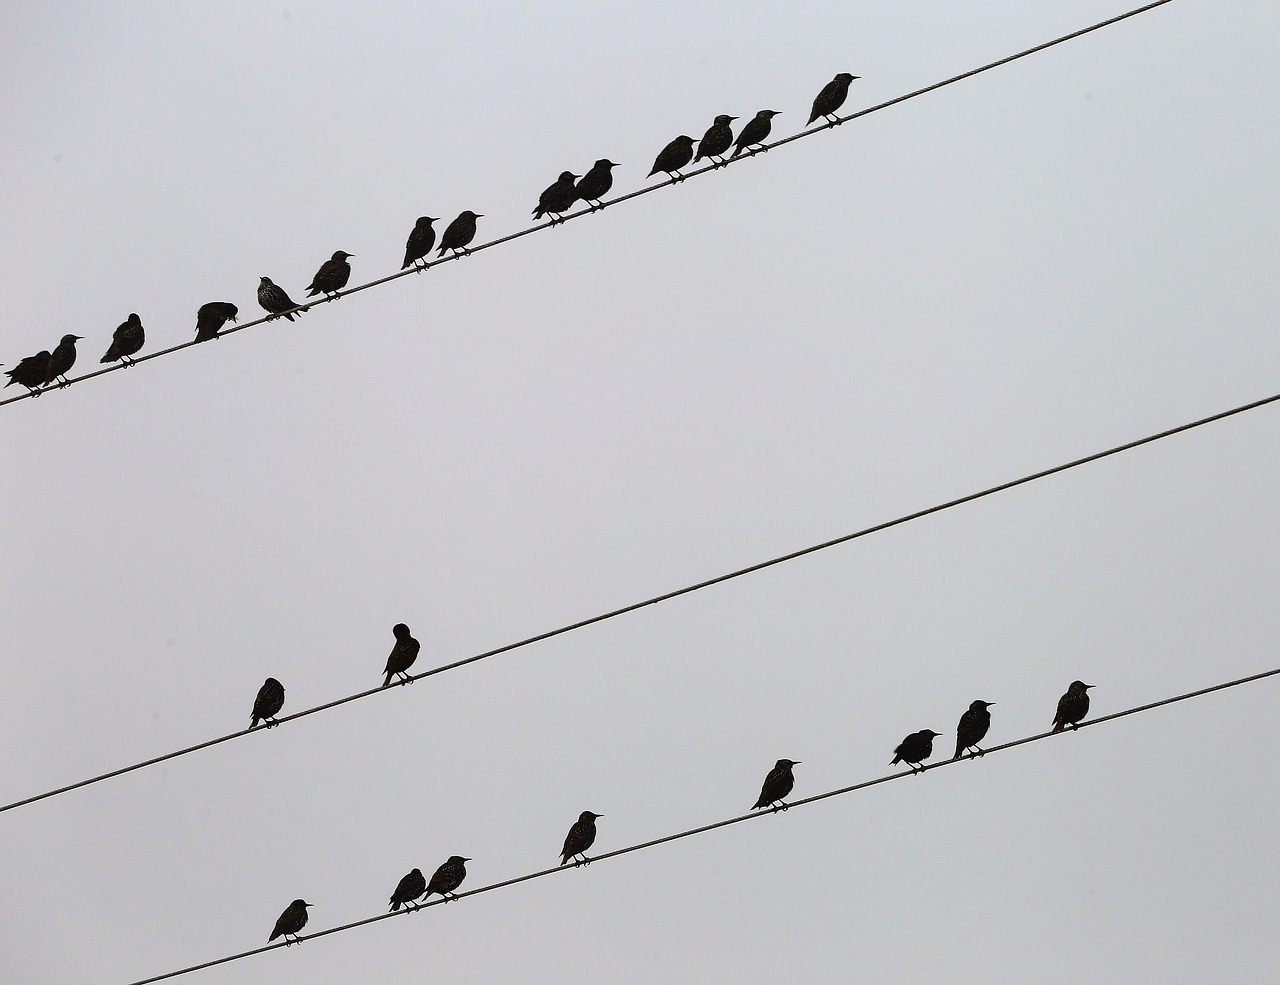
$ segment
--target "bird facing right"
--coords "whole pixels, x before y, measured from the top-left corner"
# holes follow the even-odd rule
[[[423,259],[429,254],[436,240],[436,233],[431,224],[438,218],[425,216],[417,219],[416,223],[407,240],[404,259],[401,269],[405,269]]]
[[[235,322],[238,314],[238,309],[235,304],[228,302],[215,302],[207,302],[198,309],[195,342],[201,342],[216,338],[227,321]]]
[[[416,659],[420,649],[420,644],[411,634],[408,626],[400,622],[392,628],[396,641],[388,658],[384,672],[386,676],[383,687],[388,687],[392,682],[392,678],[398,675],[403,683],[408,683],[412,680],[406,672]]]
[[[535,222],[545,215],[550,216],[551,225],[564,221],[563,214],[571,208],[577,197],[575,182],[580,176],[564,170],[559,176],[557,180],[542,192],[537,206],[532,213]]]
[[[845,102],[851,83],[859,77],[843,72],[836,75],[820,92],[813,102],[811,113],[807,125],[811,125],[819,116],[826,117],[830,126],[839,125],[842,121],[835,117],[835,113]]]
[[[980,756],[985,754],[978,744],[988,732],[991,722],[991,715],[987,709],[994,703],[981,700],[974,700],[959,721],[957,729],[957,740],[956,751],[953,759],[959,759],[963,753],[971,748],[976,749],[976,753],[970,754]]]
[[[770,807],[775,811],[790,809],[784,800],[794,787],[794,779],[792,767],[801,763],[787,759],[780,759],[766,776],[757,802],[753,805],[752,810]]]
[[[259,690],[256,697],[251,715],[251,729],[256,727],[260,719],[269,728],[277,724],[275,717],[283,706],[285,691],[283,685],[276,678],[268,677]]]
[[[561,865],[566,865],[571,858],[575,858],[574,865],[589,865],[591,861],[584,853],[593,845],[597,833],[595,822],[601,815],[588,811],[584,811],[570,829],[563,843]],[[579,855],[583,857],[579,860],[575,857]]]
[[[443,896],[446,902],[456,897],[454,891],[466,877],[465,862],[472,859],[459,856],[452,856],[436,870],[427,886],[423,900],[424,904],[427,898],[435,892]]]
[[[1073,729],[1078,728],[1078,723],[1085,718],[1089,709],[1090,699],[1086,691],[1093,687],[1076,679],[1069,687],[1066,693],[1059,699],[1053,724],[1052,733],[1062,732],[1069,724]]]
[[[261,307],[268,312],[267,321],[282,316],[292,322],[295,314],[300,314],[309,310],[307,306],[299,307],[288,295],[286,291],[275,284],[267,276],[261,276],[257,294],[257,299]],[[296,312],[291,309],[298,308]]]
[[[755,117],[748,121],[741,130],[736,141],[732,157],[736,157],[744,151],[754,155],[758,151],[748,150],[752,145],[762,145],[771,132],[772,118],[781,114],[777,111],[765,109],[758,112]],[[768,150],[762,146],[760,150]]]
[[[669,143],[659,154],[656,158],[652,169],[647,177],[651,177],[660,171],[666,173],[671,180],[675,182],[683,181],[685,176],[680,173],[680,169],[689,164],[693,158],[695,140],[691,136],[680,135]]]
[[[51,352],[49,361],[46,371],[45,383],[49,385],[60,378],[59,386],[68,386],[70,382],[65,379],[65,373],[69,371],[75,363],[76,355],[75,343],[83,338],[72,334],[66,334],[61,339],[57,347]]]
[[[607,159],[599,159],[575,185],[575,198],[587,203],[592,212],[605,207],[601,199],[612,189],[613,179],[611,171],[618,164]]]
[[[411,906],[416,899],[423,894],[426,888],[425,878],[421,870],[415,867],[400,880],[389,901],[390,905],[390,911],[397,911],[401,905]],[[411,907],[417,910],[417,905]]]
[[[298,934],[308,921],[307,908],[312,905],[301,899],[295,899],[285,910],[278,919],[268,941],[270,942],[283,935],[285,939],[286,946],[298,940]],[[289,937],[294,937],[293,941],[289,941]]]
[[[102,364],[119,360],[126,366],[131,366],[134,361],[130,358],[141,349],[145,341],[144,328],[137,313],[131,313],[126,321],[116,328],[111,345],[100,361]]]
[[[932,754],[933,739],[942,734],[926,729],[907,736],[895,750],[895,755],[890,765],[895,765],[901,762],[907,763],[914,773],[918,773],[924,760]]]
[[[724,114],[716,116],[712,126],[705,133],[698,147],[697,155],[694,159],[695,164],[704,158],[713,159],[717,167],[726,164],[723,155],[733,143],[734,138],[730,125],[737,117]]]
[[[438,255],[443,256],[446,250],[453,250],[455,255],[469,255],[471,251],[467,248],[476,235],[476,220],[484,216],[465,209],[450,223],[441,237]]]
[[[308,288],[308,296],[314,296],[322,292],[327,296],[335,295],[347,284],[352,270],[347,260],[353,256],[341,250],[333,252],[332,257],[321,265]]]

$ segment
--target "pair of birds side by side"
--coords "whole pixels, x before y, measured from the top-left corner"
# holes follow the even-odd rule
[[[466,877],[465,863],[473,859],[454,855],[439,866],[428,883],[421,870],[415,867],[400,880],[390,899],[389,912],[397,911],[402,906],[414,910],[425,904],[431,895],[440,894],[446,902],[456,898],[455,891]],[[421,903],[414,902],[422,897]]]
[[[564,215],[579,201],[584,201],[592,212],[605,207],[601,199],[611,190],[613,182],[612,169],[620,165],[607,159],[599,159],[584,175],[577,175],[569,171],[563,171],[554,183],[541,193],[537,207],[532,211],[534,222],[548,215],[552,226],[564,221]]]
[[[441,237],[437,255],[443,257],[446,251],[452,250],[454,255],[470,255],[468,247],[476,235],[476,220],[484,215],[467,210],[459,214],[445,230]],[[427,257],[436,243],[436,233],[432,225],[439,217],[422,216],[418,219],[406,242],[405,254],[401,269],[405,269],[422,261],[419,271],[426,269]]]

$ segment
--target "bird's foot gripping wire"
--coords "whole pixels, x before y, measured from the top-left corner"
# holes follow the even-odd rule
[[[772,808],[774,814],[780,811],[785,811],[789,810],[789,805],[784,801],[780,801]]]
[[[584,855],[579,859],[575,860],[573,863],[575,867],[589,866],[592,860]]]

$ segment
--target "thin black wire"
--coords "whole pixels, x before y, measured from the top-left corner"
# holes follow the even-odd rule
[[[911,513],[811,546],[711,578],[468,657],[410,676],[410,682],[432,676],[561,635],[725,582],[897,526],[1153,442],[1278,401],[1280,393],[1256,401],[1009,481]],[[225,735],[173,752],[1,806],[1,813],[175,758],[265,729],[261,726]],[[377,687],[275,719],[281,724],[377,694],[388,693],[391,688]]]
[[[761,150],[687,172],[680,178],[666,180],[604,202],[600,208],[630,200],[729,165],[743,162],[759,153],[823,132],[841,124],[882,110],[1101,29],[1171,2],[1173,0],[1156,0],[1145,5],[936,83],[828,122],[761,146]],[[279,316],[333,301],[470,255],[552,227],[566,221],[594,213],[598,208],[584,208],[559,220],[545,222],[471,248],[462,254],[456,254],[395,272],[389,275],[290,309]],[[201,343],[192,340],[133,359],[133,363],[143,363]],[[67,385],[129,368],[123,362],[69,379]],[[274,320],[277,316],[267,316],[225,329],[218,334],[217,339]],[[45,391],[23,393],[0,401],[1,406],[40,395]]]
[[[1079,723],[1078,728],[1089,727],[1175,703],[1279,675],[1280,667],[1271,670],[1134,707]],[[707,824],[592,857],[593,863],[607,860],[732,825],[773,815],[777,811],[756,811]],[[914,775],[912,770],[908,769],[789,802],[790,810]],[[134,982],[129,985],[146,985],[277,949],[289,945],[282,941]],[[473,896],[562,872],[571,871],[574,867],[563,865],[537,871],[457,894],[457,899]],[[401,910],[380,914],[306,935],[305,940],[324,937],[395,917],[403,916],[417,910]],[[1066,735],[1065,731],[1061,733],[1044,732],[986,748],[984,756],[1045,739],[1057,734]],[[924,765],[918,772],[931,771],[969,761],[971,756]],[[421,908],[438,905],[448,901],[440,899],[423,904]]]

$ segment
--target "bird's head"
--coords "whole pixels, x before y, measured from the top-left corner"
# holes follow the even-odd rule
[[[585,811],[580,814],[579,822],[585,822],[604,816],[590,811]]]
[[[781,111],[775,111],[767,109],[758,112],[757,116],[766,120],[771,119],[775,116],[781,115]]]
[[[792,761],[788,759],[781,759],[776,762],[775,769],[789,769],[794,766],[800,764],[800,761]]]
[[[943,733],[938,733],[930,729],[925,729],[919,733],[921,736],[926,737],[931,739],[937,737],[938,737]]]
[[[607,159],[600,159],[595,162],[595,168],[610,169],[620,165]]]
[[[77,341],[81,340],[84,337],[77,336],[73,334],[66,334],[61,338],[60,343],[64,345],[73,344]]]
[[[410,629],[406,624],[400,623],[393,626],[393,634],[398,639],[404,639],[410,635]]]
[[[715,125],[726,125],[737,119],[739,117],[722,114],[715,117]]]
[[[843,72],[835,75],[835,80],[847,84],[859,78],[860,78],[849,73]]]
[[[438,220],[439,217],[429,217],[426,216],[418,218],[416,225],[423,227],[430,227],[433,222]]]
[[[981,711],[995,703],[981,700],[976,700],[970,704],[970,710],[975,711]]]
[[[341,250],[338,250],[333,254],[332,259],[336,261],[343,261],[354,256]]]

